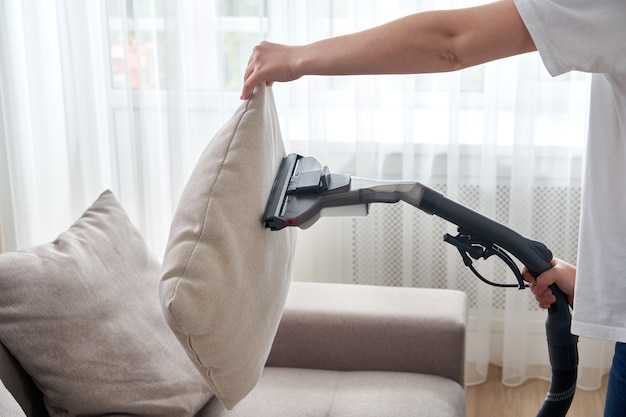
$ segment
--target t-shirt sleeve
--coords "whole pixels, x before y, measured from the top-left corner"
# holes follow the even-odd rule
[[[596,73],[626,74],[626,0],[514,0],[519,12],[533,40],[548,71],[554,76],[573,70]]]

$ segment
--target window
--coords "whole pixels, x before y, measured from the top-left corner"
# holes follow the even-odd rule
[[[109,36],[111,73],[111,88],[116,89],[166,90],[171,87],[180,85],[180,80],[184,80],[186,91],[237,91],[241,88],[242,69],[246,64],[251,50],[267,30],[267,3],[261,0],[246,0],[242,1],[218,0],[187,2],[167,2],[163,0],[107,0],[107,20]],[[174,66],[168,65],[169,59],[179,59],[186,63],[183,74],[178,74]],[[177,30],[166,30],[172,25]]]

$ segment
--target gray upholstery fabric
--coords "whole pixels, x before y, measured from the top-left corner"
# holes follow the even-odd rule
[[[386,287],[342,284],[301,283],[293,282],[285,310],[268,362],[269,366],[350,371],[354,370],[411,372],[444,376],[464,386],[465,337],[467,314],[467,297],[462,291],[433,289]]]
[[[254,387],[264,367],[282,312],[290,281],[290,274],[295,243],[295,229],[273,232],[263,226],[262,217],[274,179],[285,153],[271,89],[261,85],[255,89],[251,99],[243,103],[231,118],[210,142],[198,161],[183,193],[173,220],[162,269],[161,300],[168,323],[213,391],[228,408],[232,408]]]
[[[198,417],[222,416],[226,417],[293,416],[327,417],[329,411],[335,417],[346,415],[409,416],[413,417],[436,416],[465,417],[463,384],[440,376],[437,372],[451,373],[449,366],[459,367],[453,374],[462,376],[464,347],[464,321],[466,317],[466,296],[458,291],[367,287],[347,285],[293,282],[269,361],[292,369],[267,367],[256,388],[229,414],[215,397],[200,413]],[[26,378],[21,372],[6,372],[13,364],[0,348],[0,374],[11,391],[28,409],[32,410],[37,397],[20,388]],[[349,362],[350,371],[308,370],[299,366],[319,365],[327,369],[342,368],[341,358],[345,358],[350,343],[342,333],[347,333],[354,342],[351,348],[358,353],[359,360]],[[367,370],[380,360],[393,367],[403,363],[401,372]],[[458,340],[458,349],[449,347],[438,354],[432,351],[441,347],[441,342],[430,345],[428,340]],[[395,344],[376,342],[376,334],[381,328],[394,335]],[[426,341],[414,346],[413,350],[407,349],[407,344],[415,343],[414,333]],[[363,326],[353,320],[365,314],[371,324]],[[431,370],[435,375],[410,373],[409,369]],[[312,347],[307,346],[313,337],[325,341]],[[327,409],[331,398],[338,398],[337,407]],[[407,298],[396,307],[388,305],[403,297],[404,292]],[[343,348],[337,351],[341,357],[335,358],[334,341]],[[402,313],[406,304],[414,305],[408,315]],[[31,417],[47,417],[35,411],[27,413]],[[354,306],[342,308],[341,298]],[[325,326],[330,330],[325,334],[319,330]],[[421,330],[424,326],[428,329],[427,334]],[[364,345],[363,340],[375,341]],[[312,336],[309,329],[317,329]]]
[[[149,252],[139,232],[132,224],[112,193],[107,191],[67,230],[52,242],[23,251],[1,254],[0,260],[0,340],[31,376],[42,391],[50,415],[67,417],[83,415],[192,416],[211,398],[209,387],[199,375],[164,320],[158,298],[159,263]]]
[[[339,284],[292,282],[281,322],[263,375],[255,389],[228,414],[215,400],[211,402],[201,417],[255,417],[276,416],[345,417],[391,416],[465,417],[464,365],[467,312],[467,297],[463,292],[450,290],[367,286]]]
[[[258,386],[233,410],[227,413],[217,401],[212,401],[206,412],[206,416],[217,417],[321,417],[415,417],[419,416],[436,417],[456,417],[465,415],[465,398],[463,388],[452,380],[438,376],[393,372],[347,372],[284,368],[266,368]]]

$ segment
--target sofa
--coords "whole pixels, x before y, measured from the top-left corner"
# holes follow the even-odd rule
[[[293,282],[274,342],[261,379],[251,393],[231,411],[226,410],[214,396],[197,416],[267,417],[272,416],[334,416],[338,417],[397,416],[459,417],[465,415],[464,364],[466,321],[466,295],[455,290],[383,287],[337,284]],[[0,379],[21,406],[26,416],[37,417],[48,416],[39,390],[14,357],[2,346],[0,350]]]
[[[0,416],[89,416],[198,417],[218,416],[297,417],[463,416],[465,412],[464,385],[464,357],[467,307],[464,293],[453,290],[404,288],[294,282],[292,269],[297,233],[295,227],[273,232],[263,224],[263,214],[285,151],[271,88],[260,85],[207,144],[190,175],[172,219],[169,237],[162,260],[153,255],[113,191],[105,190],[68,229],[48,243],[0,255]]]

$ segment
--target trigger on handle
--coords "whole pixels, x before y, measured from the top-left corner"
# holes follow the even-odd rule
[[[476,238],[459,230],[460,233],[456,236],[452,236],[446,233],[443,239],[446,242],[456,247],[462,258],[464,263],[473,273],[478,278],[485,283],[492,286],[504,288],[515,288],[524,289],[528,286],[524,281],[520,271],[515,263],[507,253],[496,245],[483,239]],[[472,258],[476,260],[481,258],[486,260],[494,254],[503,261],[515,275],[518,284],[501,284],[489,280],[479,273],[477,269],[472,265]]]

